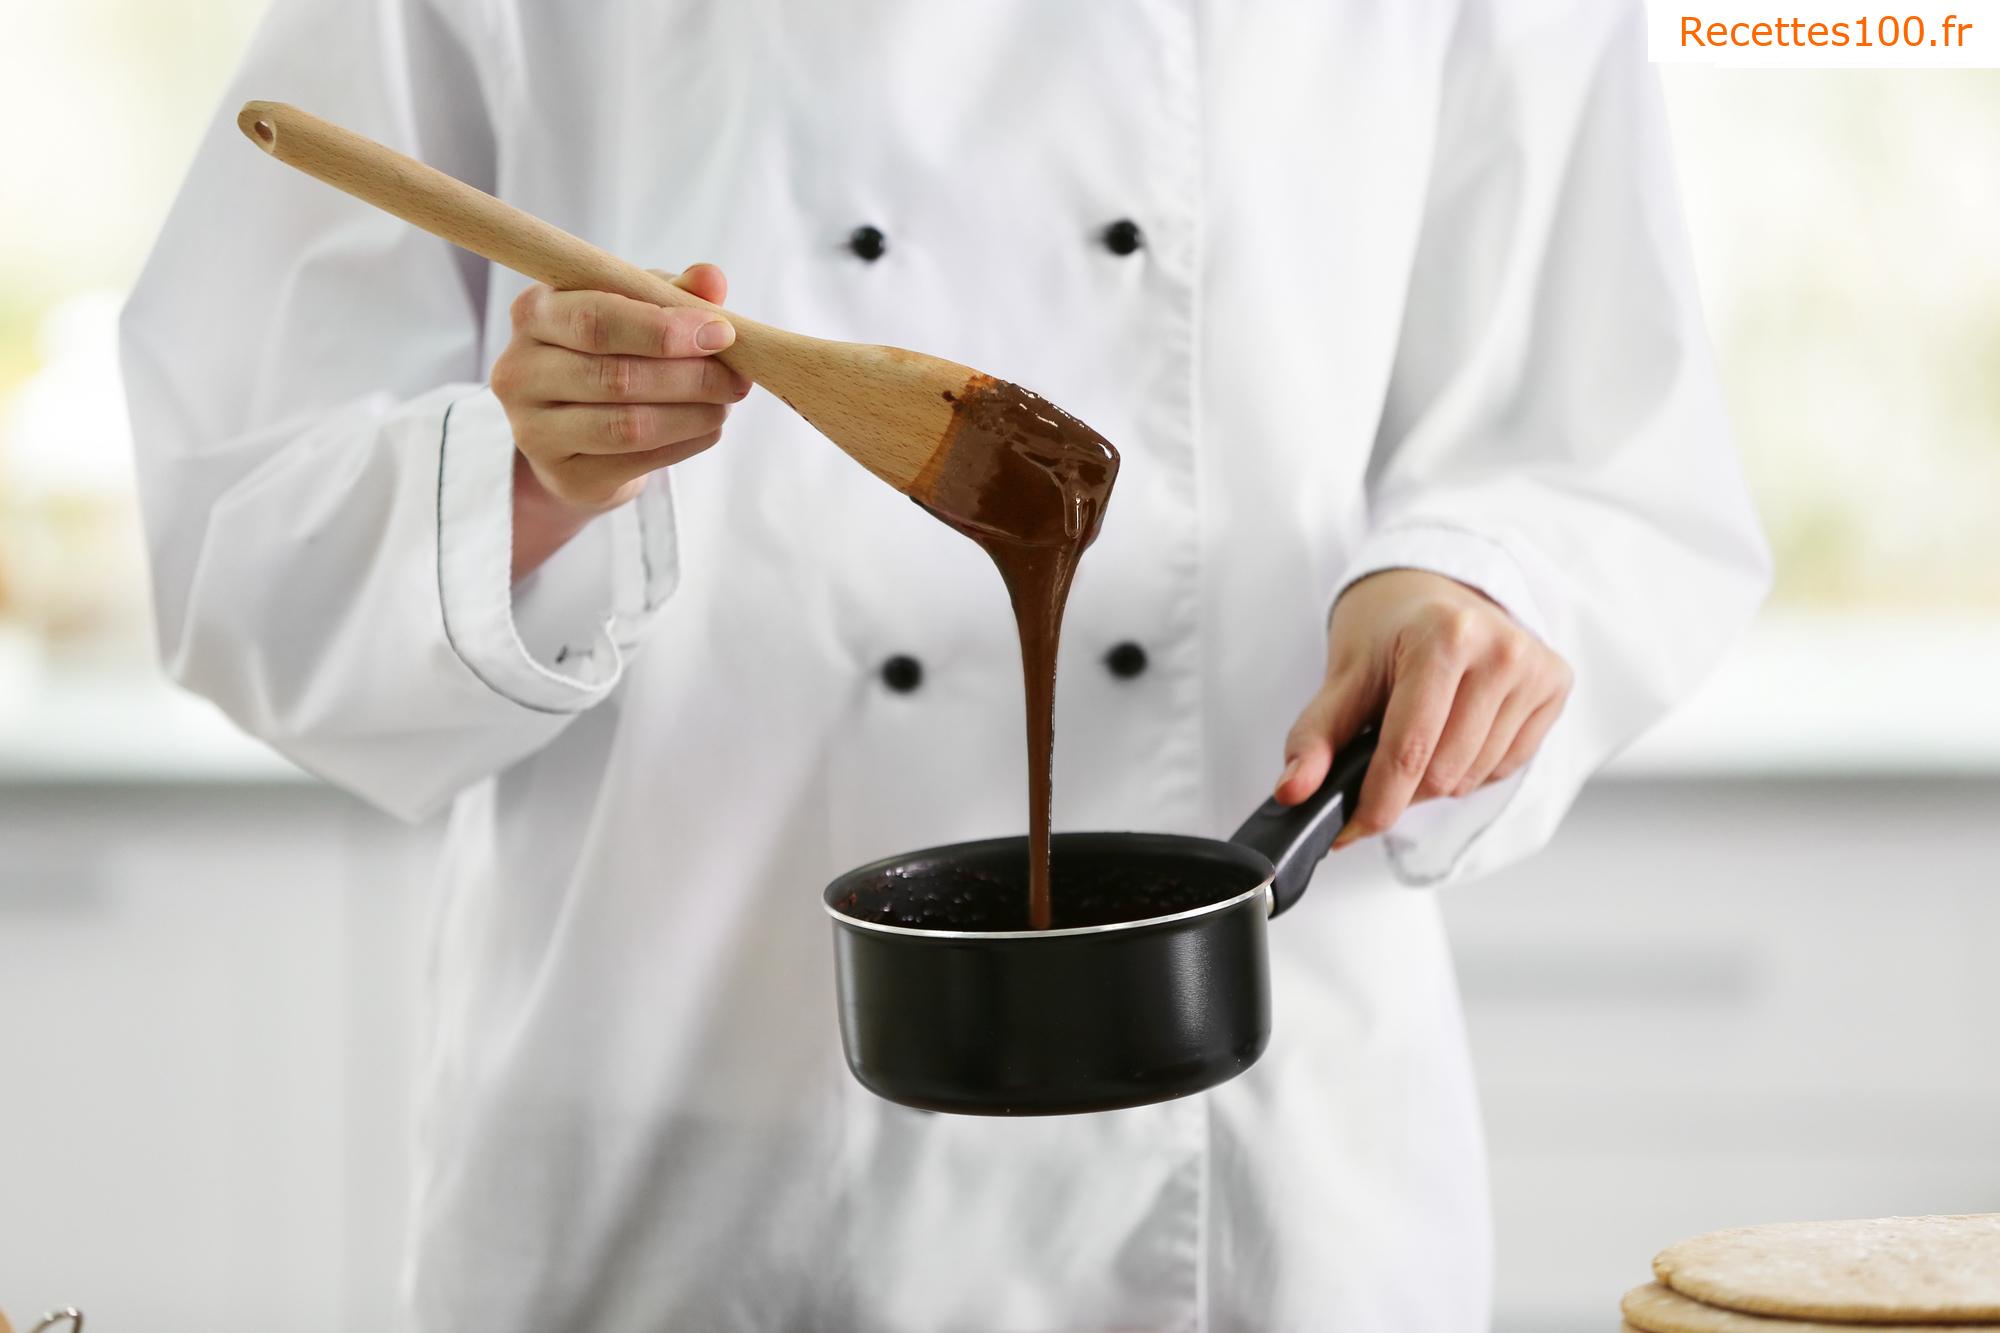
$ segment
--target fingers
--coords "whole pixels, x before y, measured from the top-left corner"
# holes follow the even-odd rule
[[[605,506],[628,498],[626,488],[651,472],[686,461],[718,443],[722,433],[717,430],[647,450],[617,455],[579,455],[552,469],[553,476],[544,476],[544,484],[570,504],[587,506]]]
[[[619,455],[644,454],[722,429],[728,408],[713,403],[628,403],[609,404],[587,403],[530,407],[518,414],[514,422],[516,442],[532,459],[564,460],[581,455]]]
[[[1498,766],[1509,752],[1523,725],[1536,709],[1543,697],[1528,686],[1519,686],[1510,692],[1497,711],[1478,754],[1450,794],[1461,798],[1492,780]]]
[[[652,448],[621,454],[579,454],[551,463],[529,462],[536,479],[547,492],[568,507],[599,513],[633,498],[646,475],[655,470],[682,462],[708,449],[720,440],[720,430]]]
[[[1560,715],[1565,702],[1565,696],[1559,694],[1548,699],[1531,714],[1511,743],[1506,754],[1491,774],[1491,780],[1500,781],[1510,777],[1523,768],[1539,749],[1549,730]]]
[[[1451,794],[1461,797],[1488,783],[1502,781],[1520,770],[1537,751],[1566,704],[1574,680],[1570,667],[1558,656],[1540,645],[1532,643],[1518,680],[1493,721],[1477,760],[1459,779]]]
[[[537,404],[580,403],[733,403],[748,394],[750,382],[713,357],[667,359],[627,355],[592,355],[559,346],[534,344],[494,365],[494,391],[511,402]]]
[[[1286,767],[1274,793],[1283,804],[1297,804],[1321,786],[1339,747],[1347,744],[1363,724],[1380,718],[1380,737],[1354,810],[1334,847],[1389,830],[1414,801],[1460,796],[1514,774],[1532,758],[1563,709],[1573,679],[1568,664],[1483,595],[1440,575],[1416,569],[1376,572],[1350,585],[1337,602],[1330,629],[1328,681],[1303,711],[1286,739]]]
[[[1469,669],[1460,680],[1449,716],[1415,795],[1418,801],[1454,795],[1481,754],[1503,704],[1510,695],[1514,684],[1512,671],[1498,664]]]
[[[1331,765],[1333,750],[1329,736],[1338,699],[1330,683],[1323,687],[1307,704],[1286,739],[1284,768],[1274,790],[1274,797],[1283,805],[1296,805],[1318,790]]]
[[[557,291],[541,284],[526,289],[512,306],[516,335],[590,355],[623,355],[661,358],[704,356],[727,348],[735,339],[734,328],[717,313],[702,308],[665,308],[611,293],[595,291]]]
[[[1294,806],[1316,792],[1324,782],[1335,755],[1380,708],[1379,691],[1359,675],[1343,674],[1330,678],[1306,705],[1285,740],[1285,766],[1273,794],[1281,804]]]
[[[1337,848],[1390,828],[1409,805],[1428,771],[1448,721],[1465,668],[1459,656],[1431,651],[1416,657],[1394,683],[1385,712],[1376,753],[1366,774],[1355,810],[1333,845]]]
[[[745,396],[751,385],[712,355],[734,343],[735,329],[719,312],[700,307],[668,308],[601,291],[560,291],[538,284],[523,291],[512,305],[514,337],[493,366],[490,383],[508,416],[519,455],[542,490],[572,509],[597,512],[631,499],[647,473],[692,457],[717,443],[729,405]],[[696,265],[680,275],[662,274],[704,301],[720,302],[727,293],[726,279],[715,265]]]

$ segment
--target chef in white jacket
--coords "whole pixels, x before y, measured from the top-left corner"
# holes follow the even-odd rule
[[[1703,336],[1637,4],[1592,0],[808,4],[801,0],[277,0],[226,97],[124,319],[124,344],[164,658],[174,675],[306,768],[406,818],[448,810],[411,1283],[422,1328],[504,1333],[688,1331],[1479,1330],[1491,1268],[1481,1134],[1434,886],[1472,879],[1543,844],[1586,777],[1697,683],[1752,613],[1766,576]],[[1358,832],[1273,932],[1275,1036],[1260,1065],[1209,1095],[1114,1114],[1008,1122],[911,1112],[872,1098],[842,1068],[820,888],[837,871],[893,851],[1024,828],[1023,712],[1013,620],[987,557],[858,467],[769,396],[747,388],[707,355],[731,331],[613,297],[545,292],[270,161],[238,136],[232,108],[252,96],[291,101],[408,151],[621,254],[668,270],[754,316],[816,335],[921,348],[1029,385],[1116,441],[1125,463],[1101,538],[1082,563],[1061,648],[1056,826],[1225,834],[1273,789],[1302,798],[1355,723],[1388,714]]]

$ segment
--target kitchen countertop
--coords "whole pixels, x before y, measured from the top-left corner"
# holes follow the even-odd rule
[[[2000,777],[2000,617],[1989,623],[1893,617],[1815,617],[1767,615],[1737,653],[1689,703],[1608,767],[1606,777],[1702,779],[1937,776]],[[235,729],[215,708],[158,678],[129,670],[16,673],[0,696],[0,785],[68,784],[311,782],[297,767]]]
[[[1836,617],[1767,613],[1737,652],[1694,697],[1607,769],[1607,775],[1770,778],[1831,777],[2000,777],[2000,614],[1981,620],[1849,615]]]
[[[163,677],[111,673],[44,679],[27,703],[13,702],[0,709],[0,784],[307,783],[315,780],[268,747],[241,732],[211,704],[173,686]]]

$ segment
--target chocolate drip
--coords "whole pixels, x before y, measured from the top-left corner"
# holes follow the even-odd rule
[[[1118,468],[1118,451],[1088,426],[1018,384],[975,375],[953,399],[953,418],[944,440],[910,491],[929,512],[977,541],[993,559],[1007,587],[1016,617],[1023,659],[1029,768],[1029,918],[1032,929],[1047,929],[1051,919],[1049,848],[1052,796],[1053,715],[1057,648],[1065,604],[1080,554],[1097,536]]]

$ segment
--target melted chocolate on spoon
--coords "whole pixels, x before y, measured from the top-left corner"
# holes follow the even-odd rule
[[[934,515],[977,541],[993,558],[1008,589],[1018,626],[1024,666],[1029,769],[1029,921],[1033,929],[1047,929],[1051,919],[1049,854],[1052,790],[1053,713],[1057,647],[1064,607],[1078,559],[1098,533],[1119,464],[1117,450],[1086,425],[1035,394],[1009,382],[977,375],[954,397],[953,418],[942,443],[912,488],[912,496]]]

